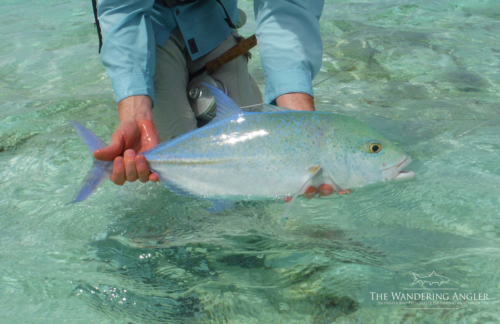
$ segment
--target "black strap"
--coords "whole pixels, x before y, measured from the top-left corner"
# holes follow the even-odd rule
[[[92,3],[95,21],[95,27],[96,25],[99,41],[99,48],[98,52],[100,53],[101,52],[102,44],[102,37],[101,30],[98,18],[97,5],[97,0],[92,0]]]
[[[236,29],[236,26],[234,25],[229,17],[229,15],[221,1],[222,0],[216,0],[222,7],[224,11],[226,16],[225,20],[228,24],[230,28],[235,29]]]

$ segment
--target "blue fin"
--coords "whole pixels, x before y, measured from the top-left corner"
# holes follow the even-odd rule
[[[93,163],[91,168],[84,179],[81,183],[72,200],[70,203],[75,203],[83,201],[89,196],[105,181],[110,178],[113,162],[111,161],[102,161],[98,160],[93,157],[93,151],[107,146],[105,142],[98,137],[79,123],[75,121],[70,121],[82,141],[89,151],[93,160]]]
[[[216,122],[231,116],[243,113],[243,112],[234,101],[225,94],[222,91],[215,87],[205,83],[203,83],[212,93],[214,97],[217,107],[216,118],[212,119],[211,123]]]
[[[76,132],[89,151],[92,157],[93,157],[93,151],[97,149],[103,148],[107,146],[107,144],[103,141],[96,135],[79,123],[75,121],[70,121],[70,122],[73,126]]]

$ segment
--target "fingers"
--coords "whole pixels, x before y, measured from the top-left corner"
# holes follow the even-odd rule
[[[138,176],[135,162],[136,154],[134,150],[130,149],[124,152],[124,157],[123,157],[125,169],[125,177],[127,181],[133,182],[137,180]]]
[[[123,158],[120,156],[116,158],[115,157],[113,164],[113,168],[111,177],[111,181],[117,185],[123,185],[125,182],[125,170],[123,162]]]
[[[94,157],[99,160],[104,161],[110,161],[112,160],[123,152],[123,142],[115,142],[111,141],[111,143],[107,146],[101,149],[95,150],[94,153]]]
[[[309,199],[314,198],[317,193],[317,191],[315,187],[311,186],[305,190],[304,195],[303,193],[304,198]]]
[[[316,189],[315,187],[311,186],[306,189],[303,195],[305,199],[310,199],[314,198],[317,193],[319,197],[325,197],[333,194],[334,192],[333,187],[327,184],[322,184]],[[350,189],[344,189],[346,190],[341,190],[337,192],[340,195],[348,195],[353,191]],[[289,203],[292,199],[292,197],[285,197],[285,202]],[[155,180],[151,180],[151,175],[149,180],[153,181]]]
[[[94,157],[99,160],[109,161],[114,159],[118,156],[122,155],[125,149],[133,148],[138,143],[140,135],[140,131],[138,127],[133,119],[126,119],[121,121],[116,129],[112,135],[110,143],[107,147],[100,149],[94,151]]]
[[[341,195],[348,195],[353,191],[350,189],[344,189],[346,190],[342,190],[338,191],[338,194]]]
[[[313,198],[317,193],[319,197],[324,197],[332,195],[334,191],[333,187],[327,184],[321,184],[316,190],[316,188],[312,186],[308,187],[304,193],[304,198],[309,199]],[[347,195],[349,194],[353,191],[349,189],[345,189],[347,190],[341,190],[337,193],[340,195]]]
[[[323,184],[318,187],[319,197],[323,197],[331,195],[333,193],[333,189],[330,185],[324,184]]]
[[[155,182],[159,182],[160,180],[158,175],[154,173],[151,173],[149,176],[149,180]]]
[[[331,186],[326,184],[321,184],[316,190],[316,188],[312,186],[308,187],[304,193],[304,198],[309,199],[313,198],[317,194],[319,194],[319,197],[323,197],[331,195],[334,192],[332,187]]]
[[[150,171],[145,158],[143,155],[137,155],[135,158],[135,162],[137,170],[137,174],[141,182],[147,182],[149,179]]]
[[[310,186],[305,191],[303,195],[303,197],[307,199],[311,199],[314,198],[317,193],[316,187]],[[285,202],[288,203],[294,199],[291,197],[285,197]]]
[[[127,181],[133,182],[139,179],[141,182],[154,181],[160,181],[157,175],[151,174],[145,157],[136,153],[144,151],[158,144],[159,138],[153,123],[150,119],[137,119],[126,114],[127,108],[121,114],[120,122],[112,136],[110,144],[106,147],[93,152],[95,158],[99,160],[109,161],[113,160],[113,169],[111,179],[116,185],[122,185]],[[151,102],[146,100],[145,104],[149,103],[149,111]],[[141,117],[147,117],[146,114],[142,114]],[[123,154],[123,157],[119,156]]]
[[[125,151],[124,157],[116,157],[113,164],[113,169],[111,179],[115,184],[119,185],[123,185],[127,181],[133,182],[139,179],[141,182],[154,181],[159,181],[159,177],[155,174],[151,174],[145,158],[143,155],[138,155],[132,150],[130,149]]]
[[[112,137],[110,144],[106,147],[101,149],[98,149],[93,152],[94,157],[99,160],[107,161],[111,161],[112,160],[123,152],[124,145],[124,141],[122,139],[121,135],[117,133],[115,133]]]

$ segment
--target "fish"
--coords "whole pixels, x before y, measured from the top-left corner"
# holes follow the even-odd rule
[[[447,283],[451,280],[445,276],[437,275],[434,270],[432,273],[426,276],[420,276],[416,273],[412,273],[415,279],[412,285],[414,285],[420,282],[423,286],[426,282],[430,284],[428,285],[432,285],[435,283],[441,286],[442,283]]]
[[[143,153],[151,171],[157,174],[164,185],[177,195],[234,201],[249,200],[274,199],[302,195],[308,186],[330,185],[337,191],[352,189],[374,183],[415,178],[415,172],[402,170],[413,160],[396,145],[368,126],[349,116],[327,112],[294,111],[269,105],[264,112],[243,112],[235,102],[215,87],[205,85],[213,93],[217,107],[217,113],[214,119],[204,126],[157,145]],[[71,203],[81,202],[91,194],[111,175],[112,161],[98,161],[91,154],[96,149],[105,147],[106,143],[76,121],[71,121],[73,126],[94,159],[93,165],[74,196]]]

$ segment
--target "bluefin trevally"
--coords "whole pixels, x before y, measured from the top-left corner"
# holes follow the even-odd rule
[[[216,88],[207,85],[214,95],[217,106],[217,116],[207,125],[160,144],[143,153],[152,172],[156,173],[165,186],[179,195],[201,197],[210,199],[251,200],[287,197],[302,194],[309,185],[329,184],[337,191],[359,187],[371,183],[413,178],[415,173],[403,170],[412,159],[393,143],[368,126],[351,117],[334,113],[294,111],[244,112],[228,97]],[[94,164],[71,202],[83,201],[104,181],[111,176],[112,163],[94,160]],[[105,143],[79,123],[71,122],[91,154],[95,149],[106,147]]]

